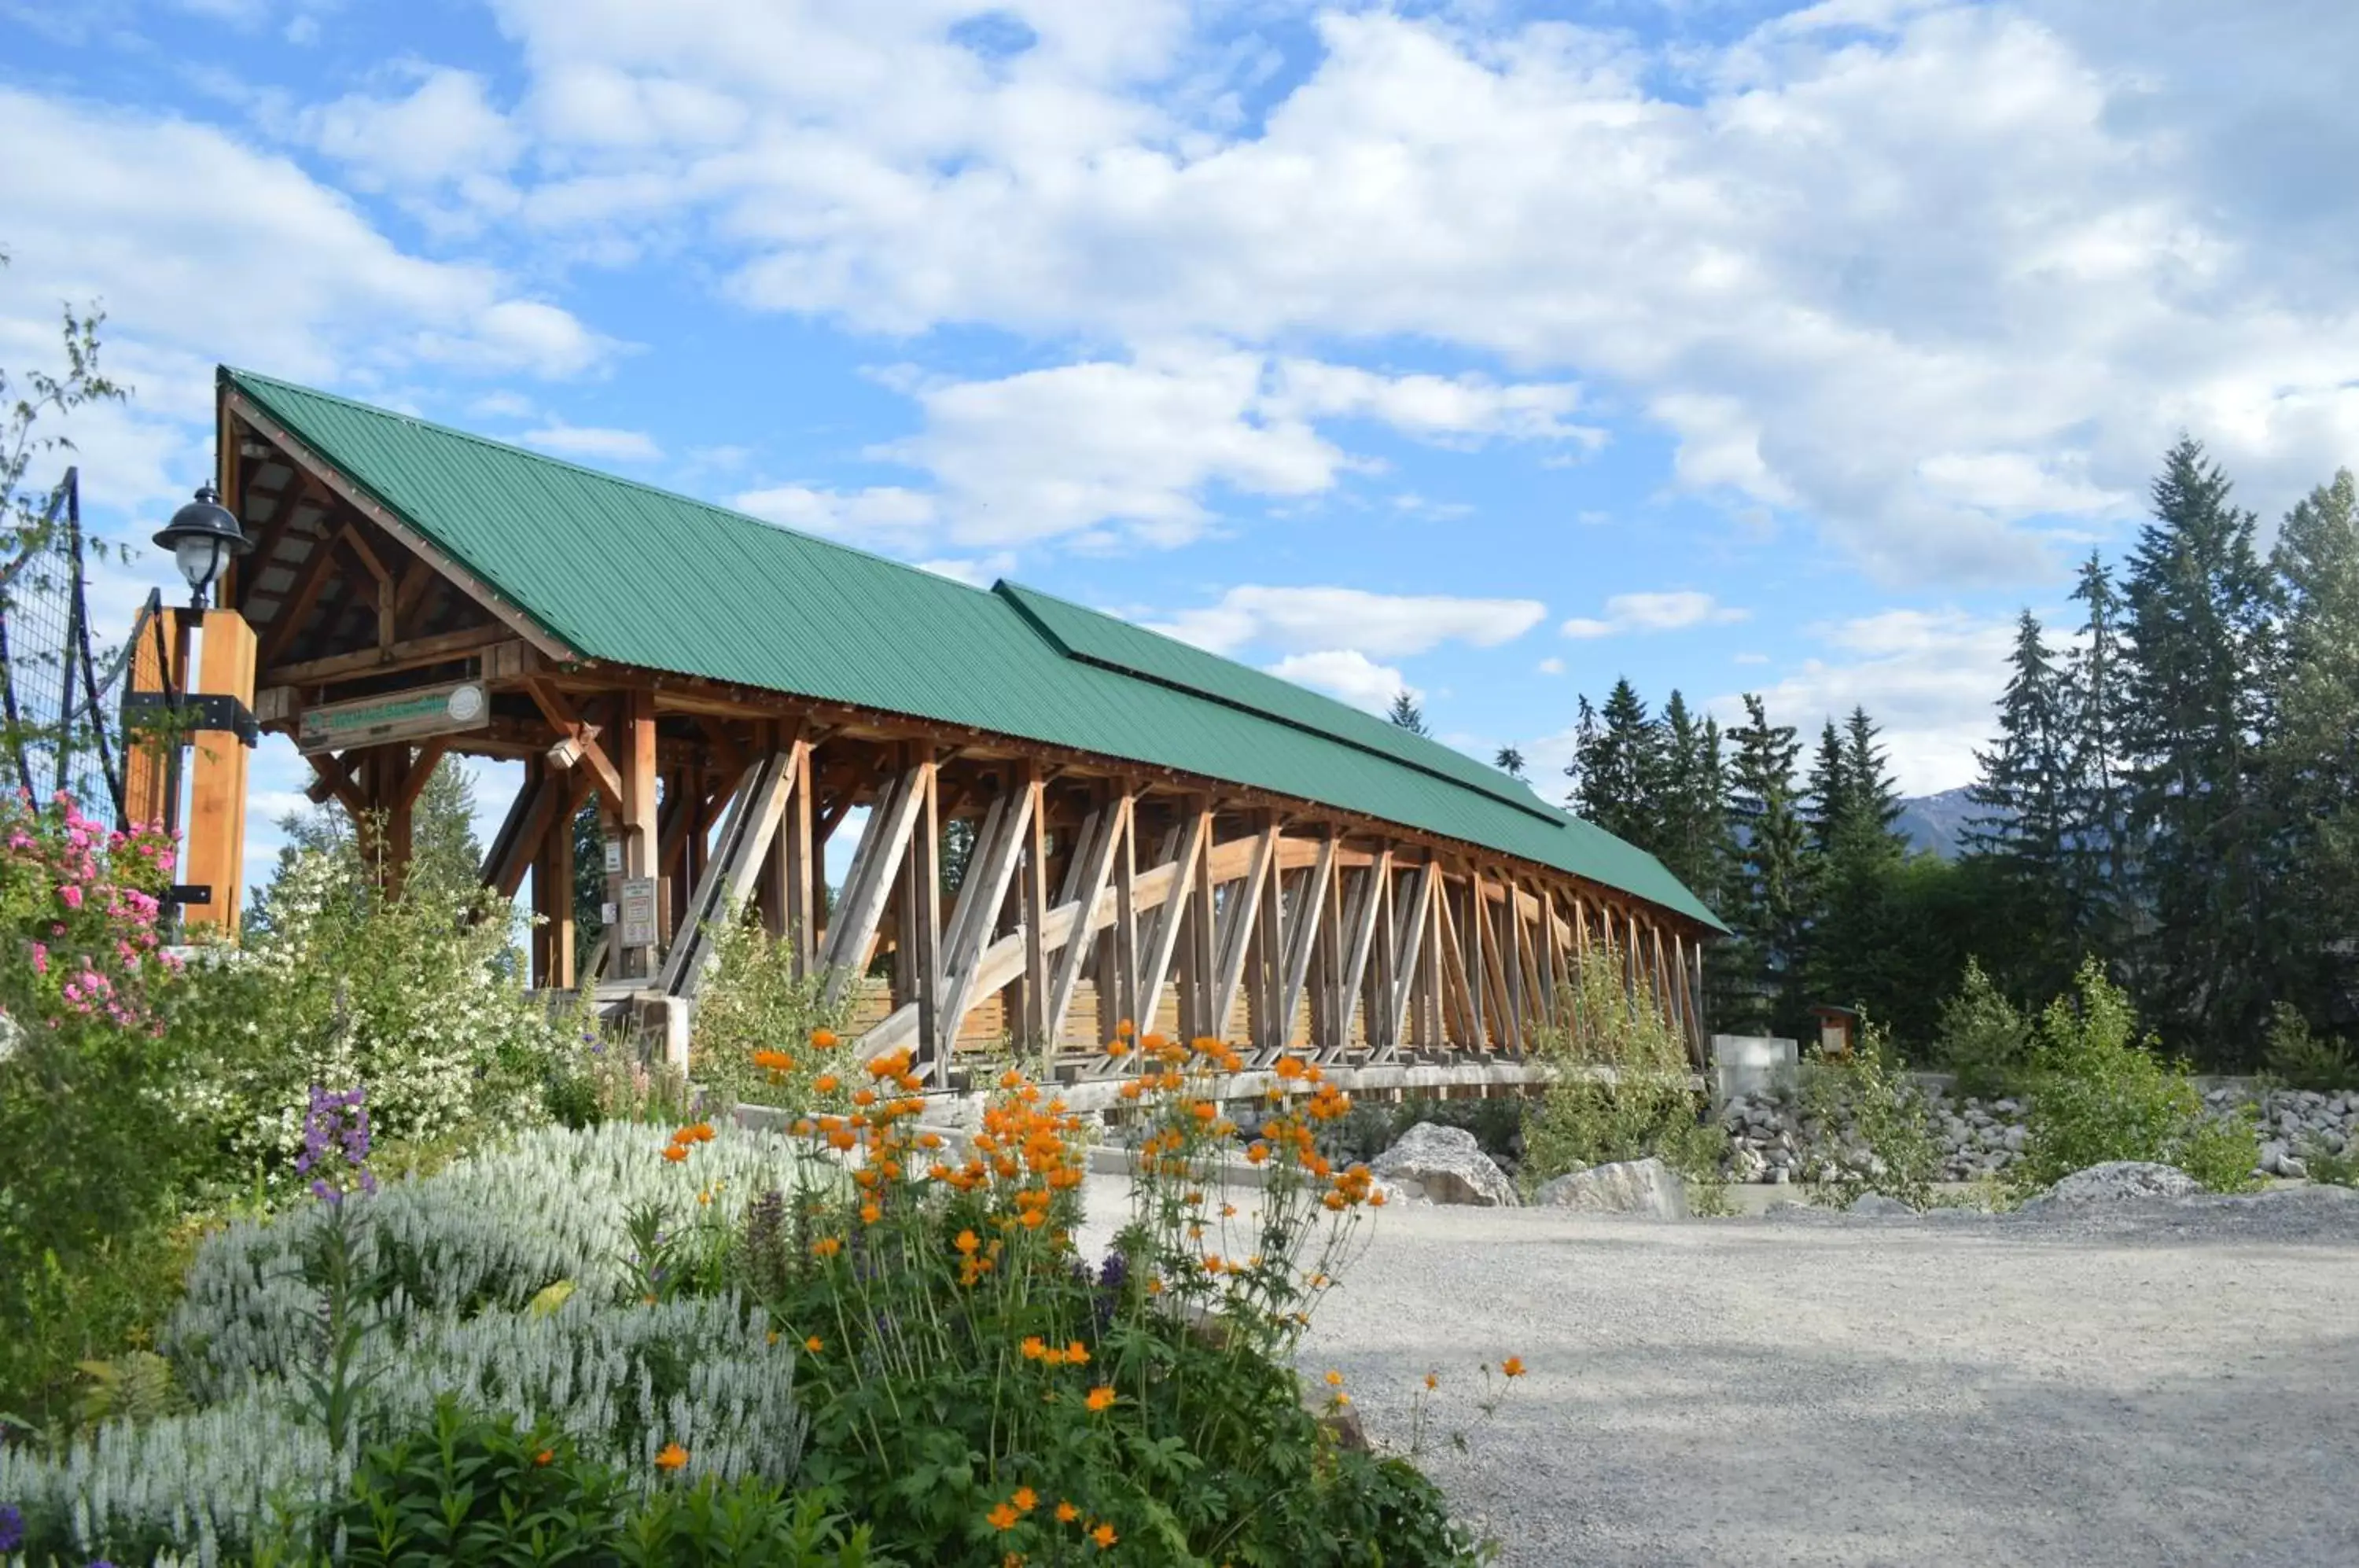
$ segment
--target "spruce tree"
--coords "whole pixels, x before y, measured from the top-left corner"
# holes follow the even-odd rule
[[[1420,706],[1407,690],[1403,690],[1396,694],[1387,716],[1392,724],[1415,735],[1426,735],[1430,734]]]
[[[1901,809],[1878,729],[1863,707],[1854,707],[1840,733],[1828,724],[1813,784],[1815,848],[1810,868],[1813,911],[1805,969],[1815,999],[1864,1007],[1878,1018],[1887,1018],[1904,980],[1896,964],[1891,924],[1895,874],[1907,855],[1906,842],[1893,828]]]
[[[1906,854],[1907,839],[1894,828],[1903,811],[1898,785],[1890,772],[1888,756],[1878,743],[1881,731],[1862,705],[1855,705],[1844,724],[1844,748],[1852,808],[1871,839],[1882,839],[1882,848],[1896,854]]]
[[[1581,735],[1570,771],[1577,779],[1573,809],[1592,822],[1636,846],[1655,852],[1663,836],[1662,795],[1665,778],[1664,735],[1627,678],[1617,680],[1602,712],[1593,712],[1583,699]]]
[[[1748,692],[1744,698],[1747,720],[1727,737],[1734,748],[1729,797],[1741,844],[1723,914],[1737,934],[1718,969],[1723,983],[1716,1015],[1734,1029],[1777,1029],[1799,1035],[1804,1021],[1806,975],[1801,966],[1809,916],[1806,877],[1809,830],[1800,810],[1794,771],[1800,748],[1792,727],[1770,724],[1761,697]]]
[[[1982,772],[1969,797],[1984,813],[1970,820],[1965,839],[1966,854],[1988,860],[2004,903],[2003,918],[1994,924],[2007,938],[2000,950],[1984,953],[2003,987],[2017,995],[2038,996],[2059,993],[2077,965],[2080,925],[2071,906],[2069,857],[2074,842],[2075,735],[2065,671],[2057,662],[2037,617],[2027,608],[2019,615],[2008,681],[1998,703],[1998,736],[1991,749],[1975,753]]]
[[[2359,486],[2347,468],[2299,502],[2286,518],[2271,560],[2285,607],[2273,708],[2276,724],[2266,755],[2269,815],[2279,834],[2274,859],[2288,932],[2280,960],[2285,990],[2279,996],[2319,1028],[2329,1028],[2351,989],[2353,958],[2343,948],[2359,931]]]
[[[1525,778],[1526,758],[1519,749],[1511,745],[1499,747],[1495,757],[1495,766],[1510,777],[1520,780]]]
[[[2061,899],[2084,952],[2117,967],[2125,948],[2135,898],[2131,867],[2134,848],[2127,822],[2125,783],[2121,757],[2125,675],[2121,637],[2125,613],[2109,569],[2093,550],[2081,568],[2072,598],[2084,606],[2078,641],[2067,667],[2063,698],[2071,731],[2068,796],[2063,809]]]
[[[2152,490],[2155,521],[2143,528],[2125,583],[2130,632],[2122,751],[2130,767],[2128,817],[2138,844],[2141,905],[2151,924],[2136,942],[2141,1011],[2157,1019],[2173,1044],[2226,1066],[2252,1061],[2267,1022],[2277,936],[2267,879],[2267,827],[2258,800],[2257,749],[2266,722],[2265,673],[2271,662],[2273,585],[2256,551],[2254,515],[2230,505],[2231,483],[2192,439],[2181,438]]]
[[[1673,690],[1661,716],[1663,772],[1659,840],[1652,848],[1668,869],[1709,907],[1718,908],[1732,852],[1723,739],[1716,719],[1704,718],[1700,724],[1680,691]]]

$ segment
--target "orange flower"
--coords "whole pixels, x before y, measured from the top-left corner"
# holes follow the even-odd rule
[[[1430,1391],[1438,1388],[1438,1375],[1430,1371],[1424,1377],[1424,1386]]]
[[[1123,1019],[1117,1023],[1115,1033],[1118,1039],[1129,1039],[1135,1032],[1135,1027],[1132,1021],[1128,1019]]]
[[[1073,1523],[1079,1517],[1080,1509],[1069,1500],[1059,1502],[1055,1513],[1056,1519],[1062,1523]]]
[[[1525,1364],[1519,1356],[1508,1356],[1502,1365],[1502,1371],[1505,1376],[1511,1378],[1524,1376],[1526,1372]]]
[[[1104,1410],[1116,1401],[1116,1391],[1110,1386],[1098,1386],[1092,1388],[1085,1400],[1088,1409],[1093,1412]]]
[[[1037,1360],[1045,1359],[1049,1354],[1044,1339],[1038,1335],[1026,1337],[1020,1345],[1021,1354],[1027,1359]]]
[[[552,1463],[554,1458],[553,1449],[544,1449],[536,1454],[534,1461],[535,1465],[540,1466],[546,1466]]]
[[[1013,1529],[1022,1517],[1008,1503],[1003,1502],[995,1507],[986,1516],[986,1519],[997,1530],[1004,1531]]]
[[[834,1073],[823,1073],[814,1081],[813,1087],[818,1093],[832,1094],[840,1086],[840,1082]]]
[[[663,1158],[669,1161],[675,1162],[684,1161],[688,1157],[688,1149],[681,1145],[675,1143],[667,1147],[663,1151]]]
[[[1119,1536],[1109,1523],[1101,1522],[1091,1532],[1091,1537],[1101,1550],[1110,1549],[1116,1541]]]
[[[689,1453],[676,1442],[668,1444],[656,1455],[654,1463],[658,1468],[668,1471],[678,1471],[689,1462]]]
[[[814,1256],[823,1258],[832,1258],[840,1252],[842,1245],[840,1239],[832,1236],[825,1236],[812,1243],[811,1250]]]
[[[1086,1365],[1090,1358],[1089,1352],[1080,1341],[1074,1341],[1070,1343],[1064,1354],[1066,1362],[1071,1365]]]
[[[808,1352],[816,1355],[823,1350],[823,1341],[820,1336],[810,1335],[804,1342],[804,1346]]]
[[[978,1249],[980,1243],[974,1232],[971,1229],[962,1229],[954,1239],[953,1246],[962,1255],[973,1255]]]
[[[1342,1373],[1338,1370],[1331,1369],[1324,1376],[1325,1382],[1331,1387],[1340,1388],[1344,1380]]]
[[[864,1108],[874,1105],[878,1097],[873,1089],[864,1087],[854,1092],[852,1097],[854,1104]]]
[[[879,1222],[882,1216],[881,1207],[873,1202],[863,1205],[858,1213],[864,1224],[874,1225]]]
[[[834,1048],[839,1042],[838,1036],[832,1031],[823,1028],[813,1031],[810,1038],[810,1043],[815,1049],[825,1050]]]
[[[1038,1496],[1034,1489],[1028,1486],[1018,1488],[1013,1495],[1011,1500],[1020,1511],[1029,1513],[1038,1504]]]

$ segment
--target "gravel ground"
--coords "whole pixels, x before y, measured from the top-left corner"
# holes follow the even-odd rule
[[[2354,1568],[2359,1553],[2359,1193],[2311,1187],[2252,1199],[2136,1203],[2076,1213],[1878,1220],[1815,1213],[1677,1225],[1529,1210],[1396,1207],[1378,1214],[1369,1249],[1321,1308],[1302,1364],[1341,1369],[1373,1438],[1408,1447],[1412,1396],[1430,1369],[1443,1380],[1428,1416],[1423,1461],[1462,1514],[1499,1539],[1507,1565],[1883,1564]],[[1487,1419],[1476,1364],[1511,1354],[1531,1368]],[[1092,1181],[1093,1232],[1120,1209],[1121,1182]]]

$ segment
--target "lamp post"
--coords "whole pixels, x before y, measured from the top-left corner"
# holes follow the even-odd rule
[[[208,593],[231,561],[252,548],[234,516],[219,503],[218,492],[209,484],[198,488],[191,502],[179,508],[167,526],[154,536],[155,544],[173,553],[177,566],[191,590],[191,619],[201,619],[206,606]],[[183,622],[183,638],[189,623]]]
[[[205,614],[208,596],[230,561],[252,549],[234,515],[219,504],[218,492],[209,483],[198,488],[191,502],[181,506],[154,539],[155,545],[170,552],[191,593],[189,611],[179,618],[175,659],[184,697],[194,684],[190,655],[191,634]],[[179,740],[172,740],[165,802],[167,832],[176,832],[179,825]]]

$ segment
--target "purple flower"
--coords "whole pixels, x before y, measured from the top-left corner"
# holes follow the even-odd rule
[[[310,1191],[323,1202],[335,1203],[344,1194],[343,1177],[354,1178],[351,1184],[364,1193],[374,1194],[377,1184],[365,1164],[372,1145],[364,1087],[332,1093],[314,1084],[304,1125],[304,1149],[294,1162],[298,1175],[311,1175]]]
[[[24,1536],[23,1519],[21,1511],[16,1506],[0,1504],[0,1555],[15,1552],[21,1543]]]

